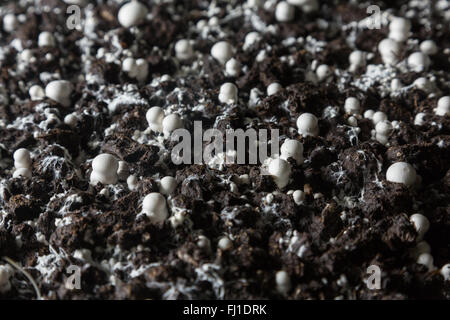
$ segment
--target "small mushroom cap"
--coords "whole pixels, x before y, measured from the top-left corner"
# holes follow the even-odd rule
[[[121,25],[126,28],[139,25],[143,21],[147,14],[148,10],[146,6],[139,2],[134,0],[128,3],[127,3],[120,8],[118,14],[118,20]]]
[[[233,49],[231,45],[227,42],[225,41],[219,41],[212,46],[211,51],[211,56],[220,62],[220,63],[225,64],[232,57],[233,53]]]
[[[92,169],[97,173],[112,176],[116,174],[119,166],[118,161],[115,157],[110,154],[104,153],[95,157],[93,161],[92,162]]]
[[[398,162],[391,165],[388,169],[386,175],[386,179],[391,182],[400,183],[410,186],[416,182],[417,175],[415,170],[409,163],[403,162]]]
[[[158,211],[162,210],[166,208],[166,201],[165,197],[161,194],[156,192],[152,192],[154,193],[151,193],[146,196],[145,197],[143,201],[143,211],[146,212]]]
[[[318,133],[318,120],[316,116],[310,113],[303,113],[298,117],[297,121],[297,125],[299,132],[305,135],[309,135],[316,136]]]

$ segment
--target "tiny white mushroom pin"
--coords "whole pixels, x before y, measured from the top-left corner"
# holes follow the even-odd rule
[[[441,116],[450,115],[450,96],[444,96],[439,99],[437,104],[437,108],[434,109],[436,115]]]
[[[149,194],[144,198],[142,207],[142,211],[150,218],[153,223],[161,223],[166,220],[168,216],[168,212],[165,198],[162,194],[155,192]]]
[[[166,196],[172,194],[176,187],[177,187],[177,183],[176,179],[170,176],[167,176],[161,179],[159,189],[161,194],[166,195]]]
[[[286,160],[288,160],[288,158],[292,158],[296,160],[296,162],[298,165],[302,164],[304,160],[303,155],[303,145],[300,141],[292,139],[286,139],[280,149],[281,154],[280,158]]]
[[[348,97],[345,101],[344,106],[345,112],[349,114],[355,115],[356,114],[360,114],[360,103],[358,99],[354,97]]]
[[[237,102],[238,98],[238,88],[232,83],[224,83],[220,88],[220,90],[218,98],[220,102],[228,104],[232,104]]]
[[[291,283],[289,275],[286,271],[281,270],[276,273],[275,279],[277,290],[279,293],[283,294],[283,295],[288,293],[291,288]]]
[[[49,98],[57,102],[66,107],[70,106],[70,96],[72,92],[72,85],[69,81],[63,80],[56,80],[49,83],[48,83],[45,89],[45,95]]]
[[[273,178],[275,182],[280,189],[284,188],[289,182],[291,171],[291,165],[286,160],[280,159],[275,159],[271,160],[268,167],[268,171],[269,173]]]
[[[92,171],[90,177],[90,183],[94,185],[100,182],[103,184],[113,184],[117,183],[118,177],[117,173],[119,166],[118,160],[113,156],[107,153],[103,153],[95,157],[92,163]]]
[[[146,115],[146,119],[149,125],[149,128],[154,131],[158,132],[162,132],[163,128],[162,124],[164,119],[164,110],[161,108],[157,106],[153,107],[152,107],[147,111]]]
[[[175,54],[178,59],[183,61],[192,58],[194,53],[190,40],[186,39],[181,39],[176,42],[174,50],[175,50]]]
[[[183,121],[178,114],[170,114],[165,117],[164,118],[162,122],[162,127],[165,138],[169,137],[172,132],[177,129],[182,128],[184,127]]]
[[[219,41],[212,46],[211,51],[211,56],[218,61],[223,64],[224,64],[229,60],[230,60],[233,54],[233,48],[228,42],[224,41]]]
[[[421,241],[426,233],[429,229],[430,225],[429,220],[424,215],[420,214],[415,214],[411,215],[410,220],[413,224],[418,234],[418,241]]]
[[[297,122],[296,122],[299,133],[305,136],[311,135],[312,136],[317,136],[319,131],[318,124],[318,120],[316,116],[310,113],[303,113],[298,117]]]

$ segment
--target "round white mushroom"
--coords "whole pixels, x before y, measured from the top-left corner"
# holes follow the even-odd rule
[[[271,160],[268,167],[268,171],[269,173],[273,178],[275,182],[280,189],[284,188],[289,182],[291,171],[291,166],[286,160],[280,159],[275,159]]]
[[[417,176],[416,171],[409,163],[403,162],[396,162],[389,167],[386,174],[386,179],[391,182],[404,184],[407,186],[413,185],[416,181]]]
[[[146,115],[146,119],[149,125],[149,128],[154,131],[158,132],[162,132],[163,128],[162,124],[164,119],[164,110],[161,108],[157,106],[153,107],[152,107],[147,111]]]
[[[277,5],[275,11],[275,17],[277,21],[282,22],[289,22],[293,20],[294,18],[295,12],[295,8],[287,2],[285,1],[280,1]]]
[[[72,92],[72,85],[69,81],[63,80],[56,80],[49,83],[48,83],[45,89],[45,95],[49,98],[57,102],[66,107],[70,106],[70,96]]]
[[[238,88],[232,83],[224,83],[220,88],[220,90],[218,98],[220,102],[228,104],[232,104],[237,102],[238,98]]]
[[[121,7],[118,13],[118,20],[121,25],[126,28],[139,25],[145,18],[148,12],[147,7],[141,3],[135,0],[130,1],[132,2],[127,3]]]
[[[117,183],[118,177],[117,173],[119,165],[118,160],[113,156],[107,153],[103,153],[95,157],[92,163],[92,171],[90,177],[90,183],[94,185],[99,182],[103,184],[113,184]]]
[[[161,223],[166,220],[168,216],[168,212],[165,198],[162,194],[155,192],[149,194],[144,198],[142,206],[142,210],[150,219],[154,223]]]
[[[296,124],[297,124],[298,132],[304,136],[308,136],[309,135],[313,136],[317,136],[319,132],[318,121],[317,117],[314,115],[310,113],[302,113],[298,118]]]
[[[223,64],[224,64],[229,60],[232,58],[233,53],[233,49],[231,45],[226,41],[219,41],[212,46],[211,51],[211,56],[218,61]]]
[[[303,155],[303,145],[300,141],[292,139],[286,139],[282,145],[280,150],[281,152],[280,158],[286,160],[288,160],[288,158],[292,158],[297,161],[296,162],[298,165],[302,164],[304,160]]]

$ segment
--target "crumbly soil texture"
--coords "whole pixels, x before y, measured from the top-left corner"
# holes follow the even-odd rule
[[[442,266],[450,262],[450,161],[450,117],[435,114],[438,98],[450,94],[450,7],[443,1],[374,1],[365,4],[354,1],[319,1],[319,9],[309,13],[296,6],[292,22],[277,22],[274,11],[278,1],[270,0],[260,7],[250,6],[254,1],[140,1],[148,8],[148,15],[137,27],[122,27],[117,14],[124,1],[79,1],[80,21],[74,30],[67,27],[67,3],[57,0],[33,1],[3,1],[0,8],[0,148],[0,265],[7,269],[0,292],[1,299],[36,299],[37,293],[24,271],[32,277],[43,299],[450,299],[450,283],[439,273]],[[272,177],[261,174],[261,165],[203,163],[175,165],[171,160],[171,151],[176,143],[147,128],[146,111],[154,105],[181,116],[185,128],[192,132],[194,121],[202,121],[203,129],[279,129],[281,144],[287,137],[304,143],[304,162],[300,165],[289,159],[292,170],[288,185],[280,190]],[[404,61],[425,40],[432,40],[439,46],[426,71],[414,72],[404,63],[397,66],[385,66],[376,47],[389,33],[388,22],[382,21],[379,29],[368,29],[363,23],[368,5],[378,5],[384,18],[407,17],[411,22],[411,35],[402,47],[398,61]],[[113,185],[90,184],[91,162],[100,153],[109,153],[128,164],[128,174]],[[157,225],[141,210],[144,196],[159,191],[159,181],[167,175],[177,179],[177,188],[166,197],[169,219]],[[67,106],[46,97],[31,99],[29,89],[35,84],[44,89],[52,80],[68,80],[74,86]],[[416,247],[420,237],[409,217],[417,212],[429,218],[430,227],[423,240],[429,244],[434,268],[417,263]],[[411,188],[385,180],[387,167],[400,160],[412,164],[421,180]],[[240,74],[231,76],[225,72],[225,66],[211,56],[211,46],[223,39],[233,46],[233,57],[241,64]],[[361,115],[369,109],[384,112],[395,125],[385,145],[373,137],[374,123]],[[31,178],[14,177],[13,152],[22,147],[31,152]],[[122,61],[128,56],[148,62],[147,77],[140,82],[122,70]],[[307,111],[320,119],[318,136],[302,136],[297,130],[296,119]],[[360,100],[361,110],[356,127],[350,125],[343,104],[350,95]],[[229,81],[238,87],[238,101],[229,105],[218,100],[220,86]],[[176,58],[175,43],[182,38],[192,40],[192,56],[187,61]],[[367,54],[366,65],[350,72],[349,55],[357,49]],[[376,264],[381,271],[379,289],[368,288],[368,267]],[[287,292],[277,291],[276,274],[281,270],[287,271],[291,285]],[[46,30],[54,37],[54,46],[38,46],[38,37]],[[322,63],[329,66],[329,76],[319,82],[313,70]],[[430,80],[431,90],[419,88],[412,83],[421,76]],[[5,16],[12,13],[17,19],[14,30],[5,29]],[[269,97],[266,92],[268,85],[277,81],[283,88]],[[304,190],[305,201],[296,204],[290,191]],[[244,46],[247,33],[258,32],[259,40]],[[231,248],[222,249],[217,245],[223,236],[231,240]],[[75,271],[79,272],[80,286],[70,286]],[[393,91],[391,81],[398,78],[404,87]],[[74,125],[63,121],[69,113],[77,117]],[[418,112],[425,113],[421,125],[413,123]],[[129,175],[137,177],[133,189],[126,183]],[[15,261],[22,271],[12,266],[6,259]]]

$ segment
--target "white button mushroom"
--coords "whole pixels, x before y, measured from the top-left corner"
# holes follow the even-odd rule
[[[56,80],[49,83],[48,83],[45,89],[45,95],[49,98],[57,102],[66,107],[70,106],[70,96],[72,92],[72,85],[69,81],[63,80]]]
[[[291,288],[291,281],[288,273],[287,272],[282,270],[283,271],[278,271],[276,274],[275,279],[277,290],[279,293],[283,294],[283,295],[288,293]]]
[[[302,164],[304,160],[303,155],[303,144],[299,141],[292,139],[286,139],[281,147],[280,152],[281,150],[281,154],[280,158],[284,160],[288,160],[288,158],[292,158],[295,160],[298,165]]]
[[[7,32],[12,32],[17,28],[18,24],[18,22],[16,17],[14,14],[10,13],[11,14],[6,14],[3,18],[3,29]]]
[[[232,104],[237,102],[238,98],[238,88],[232,83],[224,83],[220,88],[220,90],[218,98],[220,102],[228,104]]]
[[[390,23],[389,24],[389,30],[391,31],[404,30],[408,30],[408,32],[411,28],[411,23],[408,19],[401,17],[393,17]]]
[[[441,267],[443,268],[440,269],[440,273],[444,278],[445,281],[450,280],[450,264],[447,264]]]
[[[358,125],[358,121],[356,117],[354,116],[350,116],[347,120],[348,125],[352,126],[353,127],[357,127]]]
[[[211,56],[215,59],[219,61],[220,63],[224,64],[229,60],[230,60],[233,54],[233,49],[231,45],[228,42],[224,41],[219,41],[212,46],[211,51]]]
[[[175,51],[176,57],[180,60],[188,60],[192,58],[194,53],[190,40],[186,39],[181,39],[176,42],[175,47]]]
[[[148,10],[146,6],[135,0],[133,0],[126,4],[121,7],[118,13],[118,20],[121,25],[126,28],[139,25],[145,18],[147,14]]]
[[[99,182],[103,184],[113,184],[117,183],[118,178],[117,173],[119,165],[117,159],[113,156],[107,153],[103,153],[95,157],[92,163],[92,171],[90,177],[90,183],[94,185]]]
[[[450,115],[450,96],[444,96],[439,99],[437,104],[437,108],[434,110],[436,115],[441,116]]]
[[[421,214],[414,214],[410,216],[410,220],[413,224],[418,234],[418,241],[421,241],[426,233],[429,229],[430,225],[428,218]]]
[[[259,33],[257,32],[251,32],[247,34],[244,41],[243,49],[246,50],[252,46],[254,44],[261,40],[261,37]]]
[[[152,107],[147,111],[146,115],[146,119],[149,125],[149,128],[154,131],[158,132],[162,132],[163,131],[163,127],[162,125],[164,117],[164,110],[161,108],[157,106],[153,107]]]
[[[305,199],[305,193],[301,190],[297,190],[292,193],[292,194],[294,202],[298,205],[302,204]]]
[[[384,64],[391,65],[395,65],[398,61],[399,56],[401,49],[401,45],[396,41],[392,39],[388,38],[381,40],[378,45],[378,49],[382,58]]]
[[[241,64],[236,59],[232,58],[233,59],[228,60],[225,65],[225,72],[228,76],[235,77],[239,76],[239,75],[241,71]]]
[[[366,110],[363,115],[364,118],[368,119],[372,119],[374,114],[375,114],[374,110],[370,109],[368,110]]]
[[[438,48],[436,44],[433,40],[425,40],[420,44],[420,48],[421,52],[427,55],[433,55],[437,53],[438,52]]]
[[[291,171],[291,166],[286,160],[280,159],[275,159],[271,160],[268,167],[268,171],[269,173],[273,178],[275,182],[280,189],[284,188],[289,182]]]
[[[55,45],[55,41],[54,37],[50,32],[44,31],[45,32],[41,32],[38,37],[38,46],[41,47],[54,47]]]
[[[372,117],[372,120],[374,124],[375,126],[378,122],[387,120],[387,116],[384,112],[380,111],[378,111],[374,113]]]
[[[131,175],[127,178],[126,183],[127,181],[127,186],[130,191],[135,191],[137,189],[138,185],[138,180],[136,176],[135,175]]]
[[[413,71],[417,72],[421,72],[427,70],[429,66],[430,62],[430,61],[429,57],[425,54],[421,52],[414,52],[409,56],[407,61],[409,66]]]
[[[30,153],[27,149],[23,148],[20,148],[14,152],[13,157],[14,161],[14,165],[16,169],[20,168],[24,168],[28,169],[30,168],[32,163]]]
[[[137,69],[136,79],[140,82],[141,82],[145,81],[148,75],[149,70],[149,66],[147,61],[146,60],[141,58],[136,60],[136,71]]]
[[[322,64],[318,66],[316,70],[316,75],[319,81],[320,81],[324,80],[330,76],[331,72],[329,66],[325,64]]]
[[[44,90],[41,86],[37,85],[34,85],[30,87],[29,92],[30,97],[32,101],[42,100],[45,96],[45,94]]]
[[[375,127],[376,135],[376,140],[383,144],[387,144],[388,138],[388,137],[391,133],[393,129],[393,128],[392,124],[388,121],[386,120],[382,120],[377,123]]]
[[[386,136],[390,134],[393,128],[391,123],[389,121],[385,120],[378,122],[375,127],[376,133],[381,135],[385,135]]]
[[[279,83],[275,82],[272,82],[267,88],[267,94],[268,96],[273,95],[280,91],[282,88],[282,87]]]
[[[425,119],[424,119],[426,115],[426,114],[422,112],[418,112],[420,113],[417,113],[414,119],[414,125],[418,125],[419,126],[424,124],[425,123]]]
[[[232,248],[232,242],[228,237],[224,236],[218,242],[218,248],[224,251],[229,250]]]
[[[165,137],[168,137],[175,130],[183,127],[184,126],[183,121],[178,114],[169,114],[163,119],[162,126]]]
[[[350,72],[354,72],[355,71],[360,67],[362,67],[366,65],[366,54],[363,52],[358,50],[354,50],[349,56],[349,60],[350,66],[349,68]]]
[[[403,162],[396,162],[389,167],[386,174],[386,179],[391,182],[404,184],[407,186],[413,185],[416,181],[417,176],[416,171],[409,163]]]
[[[394,17],[390,23],[389,26],[389,38],[393,39],[399,42],[403,42],[407,40],[410,34],[411,24],[409,20],[404,18],[398,17]]]
[[[160,182],[159,189],[160,193],[167,196],[173,193],[177,186],[177,182],[176,179],[170,176],[165,176],[167,177],[162,178]]]
[[[78,121],[78,120],[77,116],[73,113],[69,114],[64,117],[64,123],[71,127],[75,127]]]
[[[161,223],[165,221],[168,216],[168,212],[165,197],[159,193],[154,192],[149,194],[144,198],[142,206],[142,211],[151,219],[152,223]]]
[[[126,72],[130,78],[135,78],[137,75],[137,69],[136,60],[130,57],[128,57],[122,61],[122,71]]]
[[[203,235],[199,235],[197,239],[197,246],[200,248],[208,250],[210,249],[211,242],[210,241],[207,237]]]
[[[417,263],[426,266],[430,271],[434,269],[434,260],[431,254],[427,253],[421,253],[417,259]]]
[[[348,97],[345,101],[344,108],[346,113],[354,115],[356,114],[360,114],[360,103],[358,99],[354,97]]]
[[[318,120],[315,115],[314,115],[310,113],[302,113],[298,118],[296,124],[297,124],[298,132],[304,136],[308,136],[309,135],[313,136],[317,136],[319,132],[318,121]]]
[[[19,148],[21,149],[16,150],[13,155],[14,163],[15,170],[13,174],[13,178],[23,177],[26,178],[31,178],[32,175],[31,170],[31,165],[32,163],[29,151],[23,148]]]
[[[275,17],[277,21],[282,22],[289,22],[293,20],[294,18],[295,12],[295,8],[287,2],[285,1],[280,1],[277,5],[275,11]]]

